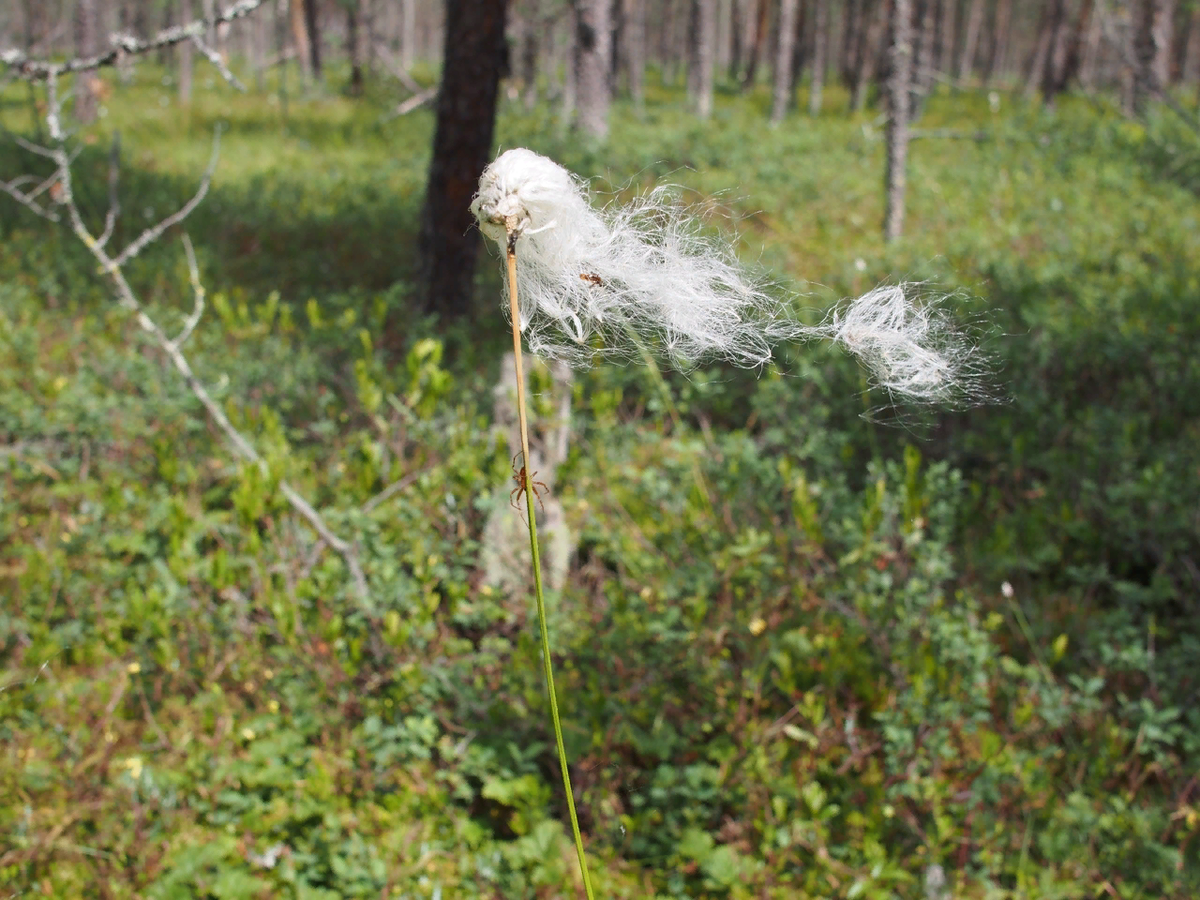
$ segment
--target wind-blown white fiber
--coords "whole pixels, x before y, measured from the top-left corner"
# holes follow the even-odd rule
[[[592,208],[585,184],[556,162],[519,147],[503,153],[484,171],[471,210],[485,235],[506,251],[509,224],[515,229],[520,326],[531,352],[585,364],[600,356],[632,356],[638,353],[630,332],[647,344],[661,346],[673,362],[688,365],[712,357],[750,368],[768,363],[778,342],[824,338],[836,342],[863,360],[886,391],[919,400],[945,401],[961,394],[972,375],[968,368],[976,348],[958,336],[936,305],[916,302],[910,286],[883,286],[834,311],[818,326],[806,326],[796,320],[791,308],[768,291],[769,284],[740,264],[729,242],[701,234],[699,217],[687,209],[669,188],[660,188],[627,203]]]

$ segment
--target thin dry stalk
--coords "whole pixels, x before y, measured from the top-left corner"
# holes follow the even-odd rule
[[[516,216],[508,216],[504,222],[508,237],[506,254],[517,391],[519,429],[524,464],[519,476],[526,501],[526,509],[545,677],[560,769],[581,872],[587,900],[594,899],[586,857],[574,801],[555,690],[543,588],[534,504],[534,487],[528,469],[530,461],[520,321],[518,310],[516,241],[520,233],[521,219]]]

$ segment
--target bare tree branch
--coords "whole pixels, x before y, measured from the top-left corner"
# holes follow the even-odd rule
[[[407,114],[417,109],[431,101],[437,96],[437,87],[433,86],[403,101],[388,115],[381,120],[386,122]]]
[[[97,240],[98,245],[102,248],[106,246],[113,234],[120,209],[118,190],[119,185],[120,135],[117,131],[114,135],[110,153],[109,176],[109,201],[104,230]]]
[[[120,214],[119,189],[119,137],[114,139],[108,174],[109,201],[103,229],[97,237],[87,228],[75,198],[71,166],[79,152],[69,150],[62,122],[63,97],[59,93],[59,76],[111,65],[125,55],[143,53],[190,40],[215,65],[228,82],[244,90],[217,53],[207,46],[202,37],[210,27],[246,16],[260,6],[265,0],[240,0],[219,16],[162,31],[150,41],[140,42],[128,36],[114,36],[114,48],[105,54],[57,63],[33,60],[14,50],[0,52],[0,62],[26,81],[44,81],[47,97],[45,119],[53,146],[47,148],[15,136],[19,146],[54,163],[54,173],[39,182],[36,176],[24,175],[0,184],[3,191],[40,216],[57,222],[61,215],[37,200],[45,192],[64,210],[72,231],[112,281],[119,303],[132,313],[140,328],[149,335],[174,366],[238,456],[269,474],[269,464],[229,419],[193,370],[181,348],[195,330],[205,308],[205,295],[194,250],[186,233],[183,238],[194,302],[179,335],[172,340],[146,310],[125,277],[123,267],[170,228],[184,221],[206,196],[217,163],[220,144],[220,128],[214,134],[212,156],[193,197],[176,212],[149,227],[119,253],[110,253],[106,247],[114,234]],[[290,505],[318,534],[318,546],[329,546],[343,557],[359,599],[368,598],[368,585],[354,546],[336,535],[309,502],[284,479],[277,488]],[[27,184],[37,185],[30,190],[23,190]]]
[[[114,261],[116,267],[121,267],[135,257],[149,244],[155,241],[169,228],[181,222],[201,203],[208,191],[219,156],[220,136],[221,131],[219,127],[214,132],[213,146],[209,163],[202,176],[200,184],[195,194],[180,210],[144,230],[140,236],[126,247]]]
[[[133,313],[138,324],[169,358],[188,386],[240,457],[256,465],[265,474],[269,474],[269,466],[240,431],[231,423],[225,413],[193,371],[177,340],[171,340],[157,323],[147,313],[126,279],[118,256],[114,260],[89,232],[75,203],[67,154],[60,148],[58,158],[60,182],[63,186],[63,200],[73,232],[89,250],[113,283],[120,303]],[[359,597],[365,598],[368,594],[367,583],[353,547],[333,533],[316,510],[286,481],[281,480],[278,487],[293,509],[306,520],[322,540],[342,556],[349,570]],[[186,216],[178,213],[170,218],[177,222]],[[192,286],[199,283],[198,271]],[[181,336],[190,335],[190,327]]]
[[[220,54],[197,35],[191,35],[191,41],[200,52],[218,71],[226,81],[241,92],[246,92],[246,87],[232,72],[227,66]]]
[[[32,191],[24,192],[20,189],[21,185],[28,182],[36,182],[37,178],[33,176],[20,176],[8,182],[0,181],[0,189],[36,214],[53,222],[59,221],[58,214],[38,203],[36,199],[41,193],[57,181],[57,173],[44,181]]]
[[[204,312],[206,292],[201,283],[198,266],[193,247],[189,237],[186,232],[181,236],[187,258],[190,282],[193,289],[194,299],[193,311],[185,320],[184,327],[180,334],[174,339],[173,344],[178,347],[185,343],[191,335]]]
[[[47,79],[51,76],[84,71],[111,66],[124,56],[135,55],[172,46],[196,38],[202,39],[213,27],[245,17],[263,5],[266,0],[240,0],[210,20],[201,18],[190,23],[165,29],[146,41],[140,41],[129,35],[113,35],[110,39],[113,45],[109,50],[95,56],[81,57],[58,63],[28,58],[22,51],[15,49],[0,51],[0,62],[17,72],[19,77],[35,80]]]

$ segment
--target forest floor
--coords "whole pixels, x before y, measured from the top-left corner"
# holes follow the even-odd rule
[[[767,127],[768,92],[720,92],[711,121],[688,115],[682,92],[654,80],[643,110],[616,103],[608,142],[590,146],[564,130],[550,104],[501,103],[497,146],[530,146],[589,178],[599,201],[673,183],[810,317],[883,282],[921,282],[991,358],[994,402],[961,411],[908,407],[872,390],[858,365],[828,347],[786,347],[764,372],[601,365],[576,374],[571,451],[553,486],[576,544],[566,586],[550,599],[560,703],[597,896],[751,898],[1182,898],[1200,895],[1200,614],[1200,143],[1170,111],[1128,122],[1107,99],[1064,96],[1052,111],[1000,90],[939,91],[914,127],[905,238],[882,244],[882,121],[876,109],[849,115],[844,92],[828,90],[824,114]],[[527,596],[485,585],[479,562],[487,517],[509,506],[511,452],[491,430],[491,393],[506,338],[496,259],[481,258],[481,317],[456,323],[413,313],[415,233],[433,131],[429,109],[388,119],[395,97],[379,86],[357,101],[334,92],[240,94],[201,73],[190,109],[180,109],[168,73],[143,65],[133,85],[113,84],[98,124],[78,133],[77,193],[88,217],[103,222],[113,137],[120,133],[122,204],[116,247],[191,196],[221,126],[221,157],[210,195],[186,224],[209,292],[207,313],[186,347],[198,375],[267,460],[269,473],[238,462],[194,398],[122,309],[71,232],[0,199],[0,897],[560,897],[579,893]],[[129,267],[132,286],[173,333],[192,307],[186,260],[176,228]],[[323,547],[278,493],[285,477],[357,548],[371,591],[358,598],[341,558]],[[37,141],[36,112],[23,85],[0,90],[0,125]],[[44,170],[44,161],[2,140],[0,178]]]

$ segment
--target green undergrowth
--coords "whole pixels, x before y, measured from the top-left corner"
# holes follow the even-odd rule
[[[997,403],[962,413],[905,408],[871,392],[856,365],[821,347],[786,348],[764,373],[603,367],[577,374],[571,453],[555,484],[578,543],[567,586],[549,601],[565,736],[598,895],[609,897],[1186,898],[1200,893],[1197,810],[1200,535],[1198,210],[1186,133],[1168,116],[1133,125],[1096,103],[1069,96],[1050,114],[1007,95],[941,94],[929,104],[914,142],[906,239],[885,249],[878,237],[882,148],[875,111],[849,118],[836,88],[822,117],[766,128],[766,92],[720,93],[712,123],[699,124],[654,79],[644,112],[619,104],[603,149],[562,133],[550,106],[502,108],[499,145],[531,145],[619,192],[671,181],[714,212],[713,228],[737,227],[743,251],[816,310],[885,279],[926,280],[985,341]],[[0,203],[0,888],[59,897],[561,897],[580,891],[549,726],[530,599],[488,589],[477,564],[487,514],[509,504],[510,452],[490,434],[491,390],[504,337],[495,267],[484,264],[474,330],[419,315],[409,285],[432,113],[382,121],[395,97],[241,95],[199,79],[192,110],[180,111],[162,72],[145,66],[135,86],[117,87],[79,159],[80,198],[89,216],[102,220],[111,134],[121,131],[124,213],[117,246],[193,191],[219,123],[223,152],[210,197],[187,224],[210,292],[207,314],[186,347],[199,377],[268,461],[269,474],[237,461],[169,365],[119,308],[69,232]],[[131,282],[173,334],[191,307],[183,250],[174,231],[130,267]],[[372,590],[356,598],[346,567],[288,507],[275,487],[286,477],[358,551]],[[31,137],[24,90],[8,87],[0,119]],[[36,159],[3,143],[0,176],[39,170]]]

